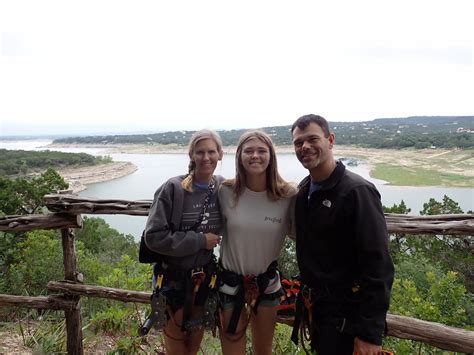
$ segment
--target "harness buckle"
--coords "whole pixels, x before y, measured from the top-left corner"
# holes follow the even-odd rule
[[[351,288],[352,292],[355,293],[359,292],[361,288],[362,287],[358,284],[354,284]]]
[[[201,284],[205,279],[206,275],[203,268],[201,267],[190,270],[192,271],[191,272],[191,279],[193,282],[195,286],[194,287],[194,293],[196,293],[198,291]]]
[[[304,302],[306,307],[309,308],[312,306],[313,302],[312,298],[313,290],[312,288],[304,286],[301,290],[301,293],[303,297]]]
[[[313,321],[313,301],[312,297],[314,289],[310,288],[311,287],[304,286],[301,290],[302,300],[303,298],[303,304],[306,309],[308,320],[308,325],[309,329],[311,329],[311,325]]]
[[[157,289],[161,289],[163,280],[163,273],[159,273],[157,277],[156,283],[156,287]]]
[[[243,285],[245,292],[246,303],[250,305],[253,308],[255,305],[259,296],[259,288],[257,282],[257,277],[254,275],[246,275],[243,279]]]
[[[340,325],[336,325],[336,329],[341,333],[343,333],[344,330],[346,325],[346,318],[342,318],[342,321]]]
[[[209,288],[211,289],[215,288],[217,280],[217,274],[215,273],[213,273],[211,277],[211,279],[209,283]]]

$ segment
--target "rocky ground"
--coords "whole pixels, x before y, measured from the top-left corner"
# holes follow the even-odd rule
[[[57,329],[49,328],[44,320],[40,321],[35,321],[22,319],[20,322],[8,323],[0,323],[0,354],[46,354],[45,349],[37,345],[39,343],[55,347],[58,345],[55,341],[65,342],[65,330],[61,330],[56,334]],[[95,334],[88,330],[83,333],[83,340],[84,354],[107,354],[117,349],[120,342],[124,338],[130,337],[129,333],[111,332]],[[164,354],[164,349],[162,343],[162,333],[152,332],[146,338],[142,338],[142,341],[137,349],[142,349],[144,353],[151,353],[150,349],[153,349],[153,354]],[[50,338],[41,340],[41,337],[45,335],[45,329],[52,332]]]
[[[429,170],[444,171],[467,177],[474,177],[474,156],[472,150],[450,149],[422,149],[418,150],[412,149],[403,149],[398,150],[392,149],[384,149],[362,148],[347,146],[337,146],[335,149],[335,156],[349,156],[364,159],[372,166],[381,163],[410,168],[419,168]]]
[[[32,354],[32,350],[24,345],[23,340],[21,334],[10,331],[0,331],[0,354]]]
[[[25,341],[21,334],[11,331],[0,331],[0,354],[42,354],[39,350],[26,346]],[[87,342],[84,346],[84,354],[106,354],[115,349],[118,338],[111,335],[101,335],[100,338]],[[25,334],[25,338],[27,338],[28,334]]]
[[[58,172],[69,184],[69,188],[75,193],[85,190],[88,187],[85,185],[116,179],[130,174],[134,172],[138,169],[132,162],[113,162],[110,163],[86,167],[62,169],[58,170]]]

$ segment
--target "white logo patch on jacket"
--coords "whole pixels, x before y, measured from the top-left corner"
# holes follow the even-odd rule
[[[322,201],[322,204],[326,207],[330,208],[331,206],[331,201],[326,199]]]

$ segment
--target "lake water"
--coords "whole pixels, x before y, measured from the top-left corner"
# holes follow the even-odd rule
[[[131,200],[152,199],[155,191],[169,177],[185,173],[188,163],[188,158],[186,154],[110,154],[115,161],[131,161],[138,167],[137,171],[130,175],[111,181],[89,185],[88,189],[80,193],[79,196],[109,199],[126,199]],[[445,194],[459,204],[463,211],[474,210],[474,188],[417,187],[395,186],[388,185],[383,181],[371,178],[367,165],[362,163],[357,166],[348,168],[374,183],[381,194],[383,205],[390,207],[394,204],[399,204],[402,199],[411,210],[411,214],[418,214],[423,208],[423,204],[431,198],[441,201]],[[123,233],[130,234],[138,239],[145,225],[146,217],[118,215],[95,215],[103,218],[114,228]],[[298,182],[307,175],[307,171],[301,165],[293,154],[278,154],[279,172],[288,181]],[[45,149],[46,141],[22,141],[18,142],[0,142],[0,148],[34,150]],[[234,154],[226,154],[215,172],[226,177],[234,177]],[[60,151],[70,152],[84,152],[95,155],[101,154],[100,149],[88,148],[55,148]]]

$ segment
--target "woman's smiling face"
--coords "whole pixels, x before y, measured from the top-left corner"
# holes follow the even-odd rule
[[[242,146],[242,151],[240,159],[245,170],[246,174],[255,175],[260,175],[265,173],[270,161],[270,152],[269,148],[266,143],[257,138],[252,138],[245,142]]]
[[[195,164],[195,168],[194,173],[195,181],[200,182],[208,182],[211,178],[213,174],[218,162],[221,158],[218,148],[217,144],[214,140],[209,138],[210,139],[204,139],[198,142],[195,147],[194,151],[192,155],[192,160]]]

